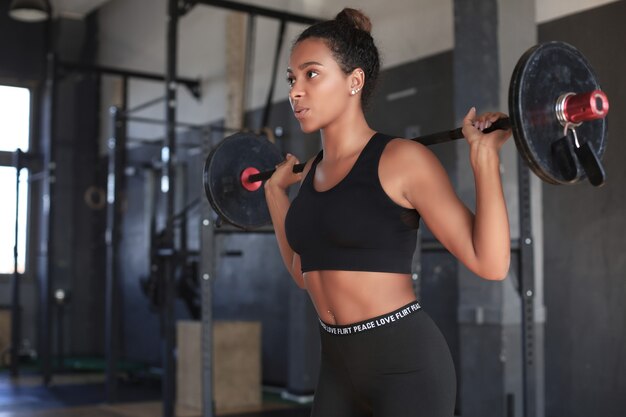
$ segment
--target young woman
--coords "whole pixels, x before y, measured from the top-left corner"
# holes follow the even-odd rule
[[[448,417],[453,415],[456,392],[456,377],[448,346],[438,329],[416,301],[410,276],[410,268],[420,216],[443,245],[472,271],[485,279],[500,280],[507,275],[510,253],[509,225],[499,172],[499,149],[510,135],[510,131],[480,132],[504,114],[488,113],[478,117],[473,107],[463,121],[463,132],[469,144],[469,155],[476,182],[476,215],[467,209],[455,194],[446,173],[437,158],[422,144],[374,132],[364,117],[363,106],[371,95],[379,70],[378,51],[370,34],[371,22],[360,10],[344,9],[333,20],[315,24],[304,31],[294,42],[287,71],[292,109],[304,132],[320,131],[323,150],[308,162],[302,175],[291,172],[298,160],[290,154],[265,185],[265,192],[282,257],[297,285],[307,290],[319,315],[322,346],[322,362],[312,413],[314,417],[378,416],[385,417],[411,416]],[[297,182],[302,182],[298,195],[290,205],[285,189]]]

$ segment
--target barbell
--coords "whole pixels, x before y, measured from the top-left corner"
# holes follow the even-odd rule
[[[554,41],[536,45],[522,55],[514,69],[509,86],[509,118],[500,119],[483,132],[488,133],[497,129],[511,129],[521,158],[538,177],[549,184],[573,184],[588,178],[592,185],[599,186],[605,182],[605,172],[600,160],[606,150],[608,98],[601,89],[594,71],[582,53],[569,44]],[[220,218],[237,227],[248,230],[269,224],[271,220],[261,185],[263,181],[271,177],[275,166],[284,159],[278,148],[262,136],[241,132],[225,138],[213,149],[206,160],[203,174],[204,189],[209,202]],[[411,139],[427,146],[463,138],[461,127],[453,130]],[[296,164],[293,172],[302,172],[306,164]]]

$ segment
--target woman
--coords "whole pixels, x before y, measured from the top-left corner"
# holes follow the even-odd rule
[[[358,10],[344,9],[333,20],[312,25],[298,37],[291,51],[288,72],[291,105],[304,133],[320,130],[323,150],[308,162],[302,175],[291,172],[298,160],[290,154],[265,185],[265,192],[282,258],[298,286],[307,290],[319,315],[322,346],[322,361],[312,414],[316,417],[377,416],[453,416],[456,391],[455,372],[447,344],[438,329],[416,301],[410,276],[411,259],[416,243],[416,231],[420,216],[443,245],[472,271],[485,279],[500,280],[507,275],[510,254],[508,218],[500,179],[498,150],[510,135],[509,130],[484,134],[480,131],[504,115],[490,112],[477,118],[473,107],[463,121],[463,132],[470,146],[470,159],[476,182],[476,214],[471,213],[456,196],[445,171],[435,156],[424,146],[416,142],[384,135],[371,130],[364,116],[363,106],[371,94],[379,69],[378,51],[370,34],[371,26],[368,18]],[[298,195],[290,205],[286,190],[289,186],[302,181]]]

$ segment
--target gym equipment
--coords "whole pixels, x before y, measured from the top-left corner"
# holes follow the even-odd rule
[[[601,90],[595,74],[585,57],[574,47],[563,42],[548,42],[532,47],[521,56],[512,74],[509,90],[509,118],[500,119],[483,132],[488,133],[498,129],[512,129],[517,148],[525,162],[538,177],[551,184],[573,184],[588,178],[593,186],[601,186],[605,180],[605,173],[600,161],[606,148],[607,128],[608,98]],[[253,229],[270,223],[270,218],[260,181],[270,179],[276,165],[283,159],[278,149],[262,136],[241,132],[225,139],[213,149],[206,161],[204,169],[204,182],[205,192],[212,207],[224,221],[243,229]],[[426,145],[433,145],[463,138],[462,128],[411,139]],[[293,172],[302,172],[306,164],[296,164]]]

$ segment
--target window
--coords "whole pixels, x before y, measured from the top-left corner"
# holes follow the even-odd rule
[[[30,91],[24,88],[5,86],[0,86],[0,151],[13,152],[19,148],[24,152],[28,152],[29,142],[30,112]],[[2,192],[2,200],[0,204],[0,249],[0,274],[14,273],[14,265],[15,227],[16,215],[16,170],[11,166],[0,166],[0,188]],[[25,268],[25,259],[27,222],[28,170],[22,169],[20,179],[18,225],[18,272],[23,273]]]

